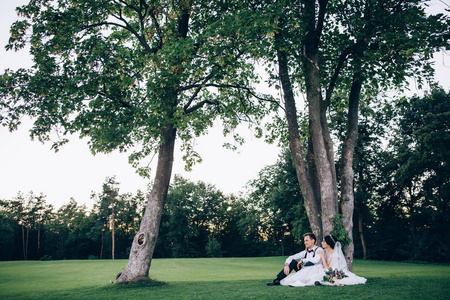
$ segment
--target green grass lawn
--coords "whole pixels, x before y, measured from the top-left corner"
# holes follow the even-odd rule
[[[152,279],[163,281],[164,285],[154,284],[113,285],[109,283],[117,273],[125,268],[128,260],[77,260],[55,261],[26,261],[0,262],[0,299],[211,299],[317,299],[326,297],[332,299],[450,299],[450,265],[355,260],[354,273],[369,279],[365,285],[337,287],[329,286],[294,288],[281,286],[269,287],[264,284],[273,278],[283,265],[285,257],[265,257],[263,258],[213,258],[191,259],[153,259],[150,275]]]

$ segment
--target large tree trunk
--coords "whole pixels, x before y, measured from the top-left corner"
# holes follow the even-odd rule
[[[360,71],[354,74],[352,86],[349,98],[349,105],[347,121],[347,131],[342,150],[342,155],[340,167],[341,189],[341,210],[343,217],[343,225],[348,234],[351,241],[349,245],[345,246],[345,256],[349,270],[352,270],[354,248],[353,237],[353,223],[354,201],[354,194],[353,181],[354,177],[353,164],[354,149],[358,133],[358,120],[359,102],[362,83],[362,77]]]
[[[303,156],[303,149],[301,145],[297,116],[297,112],[291,83],[288,71],[287,56],[286,52],[280,49],[282,41],[278,33],[275,37],[278,46],[277,53],[280,77],[282,86],[285,105],[285,111],[288,124],[289,142],[289,146],[291,154],[296,171],[296,173],[304,200],[305,207],[311,227],[312,232],[321,238],[322,232],[322,225],[320,217],[320,198],[315,194],[306,170],[306,165]]]
[[[139,232],[135,235],[130,252],[128,264],[124,271],[118,277],[114,283],[126,282],[140,280],[149,280],[148,276],[152,258],[158,234],[161,219],[170,181],[173,164],[176,130],[172,124],[168,124],[162,132],[162,143],[159,149],[157,166],[154,184],[148,200],[144,215],[141,223]]]
[[[324,111],[321,94],[319,67],[318,58],[320,38],[327,1],[319,1],[320,9],[317,20],[316,8],[315,1],[309,0],[305,2],[305,21],[307,25],[306,32],[303,43],[304,47],[303,61],[305,76],[305,81],[309,115],[310,133],[314,154],[314,159],[318,177],[320,184],[320,191],[322,214],[322,223],[323,235],[328,235],[334,228],[333,221],[338,211],[338,204],[336,182],[334,166],[334,156],[331,138],[329,139],[328,126],[322,115],[322,111]]]
[[[307,173],[308,178],[311,185],[314,198],[314,205],[316,208],[317,214],[317,218],[320,225],[320,232],[314,232],[319,243],[323,238],[322,225],[322,221],[320,217],[322,208],[321,207],[320,184],[315,164],[314,153],[311,139],[309,136],[308,141],[308,150],[306,155]]]

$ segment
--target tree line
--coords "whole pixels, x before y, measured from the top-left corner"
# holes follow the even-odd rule
[[[447,262],[450,252],[448,246],[450,222],[449,188],[450,170],[448,163],[450,136],[450,94],[438,88],[422,97],[415,96],[398,102],[387,101],[382,107],[363,109],[355,157],[355,196],[354,231],[355,257],[385,260],[411,260]],[[176,175],[169,188],[166,207],[163,213],[154,257],[185,257],[256,256],[286,255],[302,249],[298,242],[310,228],[290,151],[283,149],[276,164],[264,167],[255,179],[248,183],[245,193],[239,196],[224,194],[213,185],[202,182],[193,182]],[[147,197],[144,192],[121,194],[114,176],[106,179],[101,192],[91,194],[95,205],[89,210],[72,199],[57,210],[46,202],[45,195],[19,193],[14,199],[0,201],[0,259],[93,259],[128,258],[131,242],[139,228]],[[340,117],[338,113],[333,115],[336,132],[339,132]]]

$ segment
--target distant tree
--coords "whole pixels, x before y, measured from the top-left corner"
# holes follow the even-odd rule
[[[111,258],[114,259],[115,247],[115,207],[119,199],[119,190],[118,185],[120,184],[116,181],[115,176],[111,177],[107,177],[102,187],[102,194],[98,195],[99,199],[97,204],[99,212],[98,214],[103,221],[102,232],[102,249],[100,252],[100,258],[102,258],[103,247],[104,243],[104,231],[109,230],[111,234]]]
[[[382,169],[385,182],[378,190],[376,200],[377,230],[379,238],[380,257],[395,259],[448,261],[448,257],[450,250],[446,241],[450,237],[448,229],[450,225],[450,170],[449,163],[450,151],[447,146],[450,142],[450,94],[441,89],[437,89],[422,97],[405,98],[396,105],[397,116],[395,130],[390,141],[389,147],[380,160],[384,162]],[[395,251],[388,250],[388,244],[393,243],[393,238],[387,232],[403,232],[395,241],[398,246]]]
[[[20,226],[21,230],[22,258],[26,260],[40,258],[41,254],[41,237],[43,229],[43,225],[49,221],[52,217],[53,205],[47,205],[44,194],[36,195],[31,191],[26,195],[20,192],[18,192],[16,197],[8,201],[2,201],[1,205],[2,209],[0,210],[7,212],[10,217],[10,220],[14,220],[16,225]]]
[[[203,182],[193,183],[179,176],[175,176],[174,181],[169,190],[166,210],[163,217],[162,230],[164,233],[163,243],[167,244],[166,249],[171,253],[170,257],[205,257],[207,249],[208,242],[212,243],[217,243],[224,209],[223,204],[226,198],[222,193],[213,186]],[[213,249],[216,254],[219,249]],[[217,248],[217,244],[213,245]]]
[[[146,196],[142,191],[138,190],[136,195],[129,193],[123,194],[119,194],[118,200],[115,205],[116,209],[115,218],[116,257],[121,259],[128,258],[131,243],[135,235],[139,230],[139,224],[142,217],[146,201]]]
[[[25,260],[27,259],[27,248],[25,234],[25,229],[27,225],[26,220],[28,220],[26,214],[25,205],[26,207],[25,197],[22,192],[18,192],[16,196],[13,200],[3,202],[3,209],[9,213],[10,215],[20,227],[21,235],[21,258]]]
[[[5,209],[4,201],[0,199],[0,260],[11,260],[14,256],[15,244],[14,246],[15,235],[18,231],[16,229],[18,225],[11,215],[12,214]]]
[[[55,258],[62,259],[71,259],[80,258],[80,254],[88,248],[82,249],[86,242],[85,240],[81,240],[80,232],[84,232],[80,228],[80,223],[81,225],[87,215],[87,210],[85,206],[78,205],[78,204],[72,197],[69,202],[63,205],[57,210],[54,222],[53,223],[53,235],[51,244],[47,243],[50,248],[51,246],[51,252],[56,253]]]
[[[308,219],[303,202],[298,200],[303,198],[298,183],[295,168],[289,151],[286,149],[282,151],[276,164],[267,166],[260,171],[257,178],[249,182],[248,186],[249,192],[249,201],[256,204],[254,205],[260,209],[259,215],[266,223],[265,227],[268,230],[264,233],[273,241],[271,242],[278,245],[280,250],[277,254],[282,255],[294,252],[292,248],[297,249],[298,246],[294,245],[294,240],[302,240],[303,234],[310,231]]]
[[[33,207],[30,213],[34,215],[37,229],[37,257],[40,258],[41,254],[41,241],[42,231],[43,225],[47,223],[48,221],[52,219],[53,215],[53,211],[54,209],[53,205],[47,205],[45,200],[46,196],[42,193],[38,196],[34,197],[35,202]]]

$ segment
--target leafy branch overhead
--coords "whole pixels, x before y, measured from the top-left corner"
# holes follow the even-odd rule
[[[7,50],[20,50],[29,44],[34,63],[32,69],[8,70],[1,76],[1,123],[13,130],[20,124],[22,115],[29,115],[35,120],[31,133],[32,138],[37,138],[41,141],[54,140],[51,135],[56,133],[60,136],[77,133],[82,137],[88,137],[92,153],[102,152],[134,150],[131,160],[142,158],[157,150],[162,140],[160,131],[172,122],[182,141],[188,144],[193,137],[204,134],[214,119],[221,118],[228,133],[242,121],[258,122],[268,111],[271,97],[257,94],[253,86],[258,82],[249,59],[251,51],[244,41],[256,34],[250,31],[240,33],[240,28],[250,22],[248,18],[241,18],[231,13],[232,7],[206,1],[85,1],[61,1],[37,0],[16,9],[21,19],[13,24]],[[68,140],[61,138],[54,141],[53,148],[57,149]]]

